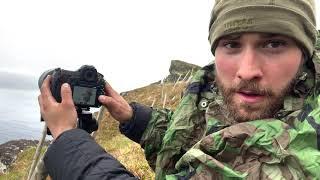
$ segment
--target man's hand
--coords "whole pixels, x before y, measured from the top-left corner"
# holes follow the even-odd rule
[[[108,110],[113,117],[114,118],[120,122],[123,123],[131,119],[133,115],[133,111],[131,107],[124,98],[117,93],[107,82],[105,86],[106,95],[103,95],[99,96],[99,100]]]
[[[44,80],[40,90],[42,92],[38,97],[38,103],[39,101],[41,115],[46,122],[48,127],[49,128],[54,139],[56,139],[59,135],[65,131],[76,128],[77,120],[77,113],[73,101],[72,96],[72,92],[70,86],[66,83],[62,85],[61,90],[61,96],[62,100],[59,104],[52,95],[50,88],[50,81],[51,77],[49,76]]]

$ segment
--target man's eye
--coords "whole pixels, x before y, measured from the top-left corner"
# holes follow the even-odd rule
[[[224,41],[223,46],[229,49],[238,48],[240,48],[240,43],[236,42],[225,42]]]
[[[280,48],[286,46],[287,43],[284,41],[280,41],[276,40],[278,41],[269,41],[265,43],[264,48]]]

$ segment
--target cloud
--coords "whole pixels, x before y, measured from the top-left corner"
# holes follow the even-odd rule
[[[38,88],[37,83],[37,79],[36,77],[24,74],[14,73],[12,72],[0,71],[0,88],[9,89],[31,90],[37,90]]]

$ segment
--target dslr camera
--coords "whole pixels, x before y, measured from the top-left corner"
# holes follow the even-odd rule
[[[67,83],[71,86],[73,100],[77,111],[78,119],[78,127],[85,130],[89,133],[98,130],[98,125],[95,119],[89,111],[91,106],[97,108],[101,106],[100,102],[98,101],[98,97],[105,94],[105,81],[102,74],[98,73],[94,66],[86,65],[82,65],[78,70],[74,71],[65,70],[60,68],[51,69],[44,72],[40,77],[37,83],[40,89],[45,78],[51,74],[50,89],[53,96],[57,102],[61,102],[61,87],[63,83]],[[47,134],[51,135],[50,131],[49,130]],[[40,121],[43,121],[42,117]]]

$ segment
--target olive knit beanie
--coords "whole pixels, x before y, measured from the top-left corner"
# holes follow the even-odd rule
[[[211,51],[214,53],[218,39],[223,36],[234,33],[249,32],[274,33],[284,35],[295,39],[304,49],[310,58],[314,51],[317,35],[315,15],[315,4],[314,0],[216,0],[215,5],[212,11],[209,29],[209,41],[211,45]]]

